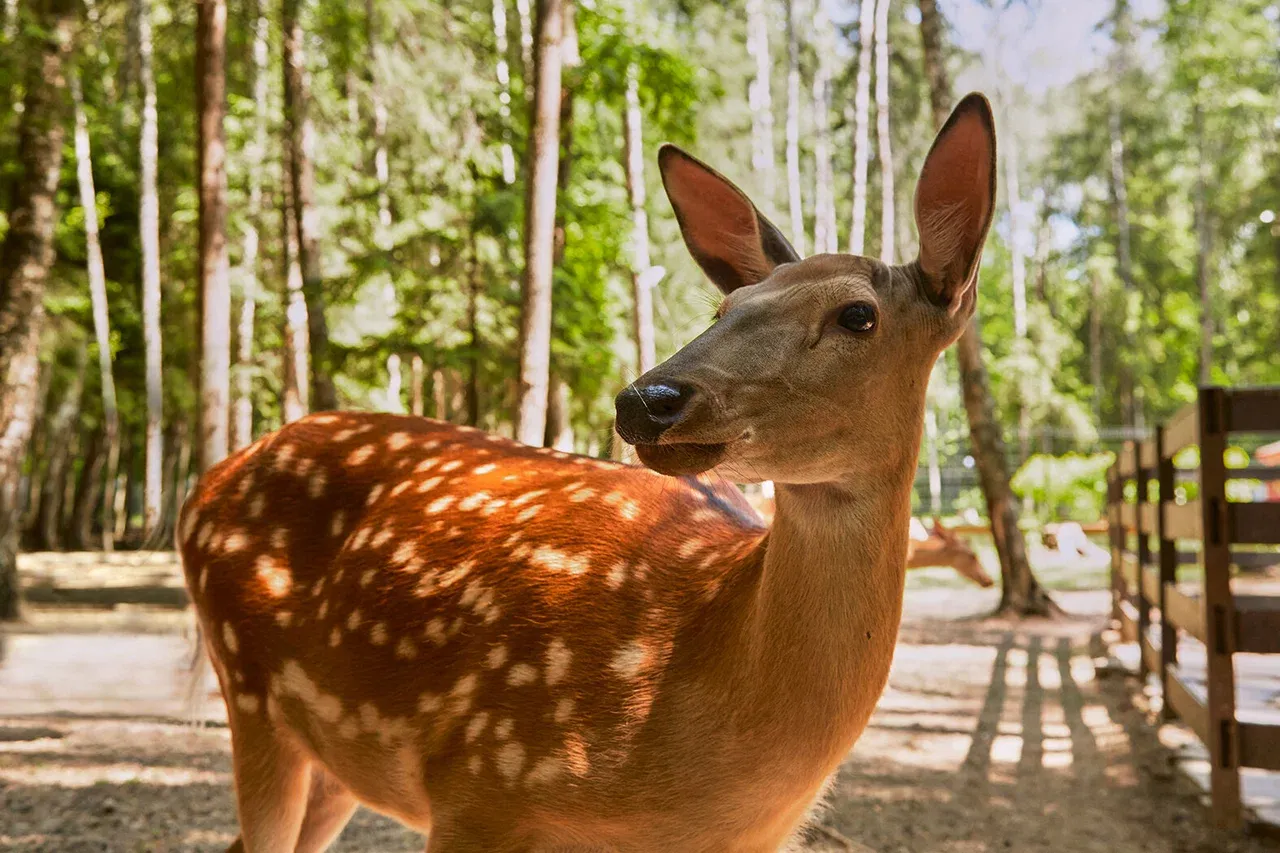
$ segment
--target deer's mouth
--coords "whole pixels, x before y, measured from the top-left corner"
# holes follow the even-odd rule
[[[639,458],[644,465],[660,473],[671,476],[686,476],[700,474],[713,468],[721,462],[728,451],[729,443],[697,443],[674,442],[670,443],[638,443],[634,445]]]

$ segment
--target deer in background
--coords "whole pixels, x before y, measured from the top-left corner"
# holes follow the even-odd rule
[[[916,188],[919,259],[895,268],[866,257],[828,254],[802,260],[740,190],[712,169],[669,145],[658,154],[662,177],[688,249],[725,296],[711,327],[617,396],[617,427],[647,469],[519,445],[472,429],[388,414],[323,413],[292,423],[208,470],[183,509],[178,537],[187,582],[228,711],[241,833],[232,850],[315,851],[327,848],[360,802],[426,833],[432,853],[544,851],[775,851],[791,837],[864,727],[887,681],[901,616],[910,506],[929,373],[939,353],[960,335],[975,308],[977,269],[995,200],[994,124],[986,99],[972,94],[962,101],[933,144]],[[710,472],[738,482],[775,481],[778,510],[771,529],[693,476]]]
[[[931,529],[926,530],[923,524],[915,518],[911,520],[906,569],[947,566],[952,568],[963,577],[984,588],[992,587],[995,583],[986,571],[976,553],[956,534],[944,527],[940,519],[935,516]]]

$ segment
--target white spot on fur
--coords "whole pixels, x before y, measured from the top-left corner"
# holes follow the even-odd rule
[[[626,579],[627,571],[627,563],[624,561],[618,561],[610,570],[606,576],[606,583],[613,589],[619,589]]]
[[[381,483],[377,483],[370,491],[366,500],[366,506],[372,506],[382,495],[385,489],[385,485]]]
[[[555,707],[554,714],[554,719],[557,724],[563,724],[568,721],[573,712],[575,704],[575,700],[571,698],[563,698],[558,701]]]
[[[403,480],[390,490],[390,497],[397,497],[407,491],[413,484],[411,480]]]
[[[483,765],[483,760],[481,755],[472,755],[468,761],[468,769],[474,776],[481,772]]]
[[[443,619],[437,617],[429,620],[425,627],[426,636],[436,645],[443,646],[447,640],[444,621]]]
[[[394,451],[398,451],[403,449],[410,443],[411,437],[407,432],[397,432],[389,435],[386,441],[388,448]]]
[[[572,658],[572,654],[562,639],[556,637],[549,643],[546,653],[546,684],[554,685],[563,679],[567,673]]]
[[[222,635],[224,643],[231,654],[238,654],[238,639],[232,627],[229,623],[223,623],[222,630]]]
[[[375,451],[374,446],[367,444],[353,450],[348,456],[346,460],[348,465],[361,465],[368,461]]]
[[[529,664],[521,663],[511,667],[507,677],[507,683],[511,686],[521,686],[532,683],[538,678],[538,672],[537,668]]]
[[[394,534],[391,528],[385,526],[375,534],[370,542],[373,548],[381,548],[391,539]]]
[[[315,472],[310,478],[308,484],[308,494],[313,499],[318,499],[324,492],[327,485],[327,477],[326,473],[323,469]]]
[[[364,547],[369,538],[372,533],[372,529],[366,526],[359,529],[352,538],[349,544],[350,550],[358,550]]]
[[[341,535],[345,527],[345,511],[339,510],[334,513],[330,523],[330,536],[337,537]]]
[[[421,694],[417,704],[418,711],[425,714],[429,713],[433,713],[439,710],[442,704],[442,700],[440,696],[430,692]]]
[[[511,735],[514,725],[514,720],[509,717],[498,722],[494,728],[494,735],[497,740],[507,740]]]
[[[242,550],[248,545],[248,537],[242,532],[236,531],[228,535],[223,543],[223,549],[227,552],[234,552]]]
[[[624,520],[632,521],[639,517],[640,511],[640,507],[639,503],[633,500],[628,500],[623,503],[619,509],[619,513]]]
[[[435,458],[427,458],[418,463],[414,470],[415,473],[426,473],[439,464],[439,459]]]
[[[499,750],[495,758],[495,763],[500,774],[509,782],[518,777],[523,767],[525,759],[525,750],[518,742],[512,741],[503,745]]]
[[[425,480],[418,484],[417,489],[418,493],[425,493],[433,489],[441,483],[445,479],[439,476],[435,476]]]
[[[253,497],[249,502],[248,511],[249,517],[255,519],[261,516],[265,508],[266,498],[264,494],[260,492]]]
[[[392,556],[393,562],[400,564],[405,564],[416,558],[417,549],[415,543],[411,540],[407,540],[399,545]]]
[[[261,699],[256,695],[248,693],[240,693],[236,695],[235,704],[240,711],[246,714],[257,714],[261,706]]]
[[[518,507],[530,502],[548,493],[548,489],[538,489],[523,494],[511,501],[512,506]]]
[[[288,530],[283,527],[277,527],[272,532],[270,538],[270,545],[275,550],[284,550],[288,544]]]
[[[530,520],[540,512],[542,508],[542,504],[531,506],[521,511],[516,517],[515,521],[522,524]]]
[[[397,658],[404,660],[413,660],[417,655],[417,648],[411,640],[407,637],[402,637],[398,643],[395,654]]]
[[[286,596],[293,587],[293,576],[282,566],[276,564],[275,559],[264,554],[257,558],[255,566],[259,577],[266,586],[267,591],[277,598]]]
[[[355,631],[362,621],[362,612],[357,608],[350,613],[346,621],[346,626],[349,631]]]
[[[584,488],[573,493],[569,499],[573,502],[584,502],[593,497],[596,493],[594,489],[588,488]]]
[[[497,468],[496,464],[492,463],[486,463],[486,464],[478,466],[472,471],[476,475],[483,475],[491,472]]]
[[[440,467],[441,472],[447,473],[456,470],[462,466],[462,462],[458,460],[452,460],[445,463]]]
[[[473,511],[480,508],[484,503],[490,499],[489,492],[480,491],[472,494],[462,500],[458,505],[459,509],[465,511]]]
[[[282,628],[287,628],[291,625],[293,615],[291,611],[286,611],[282,610],[276,612],[274,617],[277,625]]]
[[[590,559],[583,555],[569,555],[561,551],[546,547],[539,547],[534,549],[530,558],[531,563],[553,571],[566,571],[573,575],[581,575],[590,569]]]
[[[650,649],[643,641],[635,640],[621,648],[614,656],[610,664],[611,669],[621,677],[628,680],[636,678],[648,665],[650,656]]]
[[[526,784],[533,785],[547,784],[556,780],[564,771],[563,763],[558,757],[549,755],[539,759],[525,777]]]
[[[341,643],[342,635],[341,628],[336,626],[330,631],[329,644],[330,648],[336,648]]]
[[[433,501],[426,507],[426,512],[432,514],[438,513],[448,509],[457,500],[452,496],[444,496]]]
[[[439,581],[439,587],[443,589],[447,588],[467,576],[475,566],[476,562],[473,558],[459,564],[441,575]]]
[[[465,730],[465,739],[467,743],[474,741],[482,732],[487,725],[489,718],[489,713],[485,711],[481,711],[474,716],[468,723]]]
[[[504,645],[499,645],[492,648],[487,655],[487,663],[490,669],[497,669],[504,665],[508,657],[508,648]]]
[[[380,646],[386,644],[388,637],[386,622],[378,622],[372,626],[370,634],[370,640],[373,645]]]

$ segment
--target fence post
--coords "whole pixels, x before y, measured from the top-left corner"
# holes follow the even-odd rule
[[[1119,453],[1108,472],[1108,530],[1111,554],[1110,579],[1111,599],[1111,620],[1119,630],[1121,622],[1120,601],[1121,568],[1120,563],[1122,552],[1123,534],[1120,517],[1120,504],[1123,496],[1122,481],[1120,477],[1121,458]]]
[[[1166,525],[1165,508],[1175,497],[1175,471],[1171,455],[1166,447],[1164,426],[1158,426],[1155,433],[1155,442],[1157,465],[1158,499],[1157,525],[1159,545],[1159,580],[1158,605],[1161,615],[1160,648],[1160,670],[1159,675],[1162,701],[1161,720],[1170,720],[1174,716],[1168,700],[1168,669],[1177,663],[1177,630],[1169,618],[1166,604],[1168,587],[1177,583],[1178,554],[1176,541],[1169,536]]]
[[[1135,506],[1136,558],[1136,595],[1138,613],[1137,626],[1139,653],[1139,679],[1144,688],[1149,674],[1147,662],[1142,645],[1148,634],[1151,615],[1151,602],[1147,600],[1143,584],[1145,568],[1150,558],[1149,536],[1153,532],[1144,525],[1143,508],[1149,502],[1148,487],[1148,478],[1143,467],[1143,450],[1145,442],[1136,439],[1132,445],[1134,465],[1136,494]]]
[[[1211,804],[1213,820],[1219,827],[1238,828],[1242,820],[1240,795],[1239,750],[1235,712],[1233,656],[1235,642],[1234,603],[1230,585],[1230,536],[1225,488],[1226,472],[1224,456],[1226,448],[1226,394],[1223,388],[1207,387],[1199,391],[1200,483],[1203,529],[1202,555],[1203,559],[1208,701]]]

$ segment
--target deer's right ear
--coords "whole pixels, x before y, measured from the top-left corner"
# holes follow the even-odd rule
[[[692,256],[710,279],[725,293],[762,281],[780,264],[800,261],[799,257],[788,241],[756,208],[743,192],[716,171],[673,145],[664,144],[658,154],[659,167],[665,189],[672,205],[685,242]]]
[[[989,103],[980,93],[970,93],[959,103],[939,133],[923,165],[915,196],[915,214],[920,240],[919,261],[927,294],[933,303],[946,307],[951,314],[970,313],[975,305],[977,269],[995,205],[996,181],[996,143],[994,121]]]

